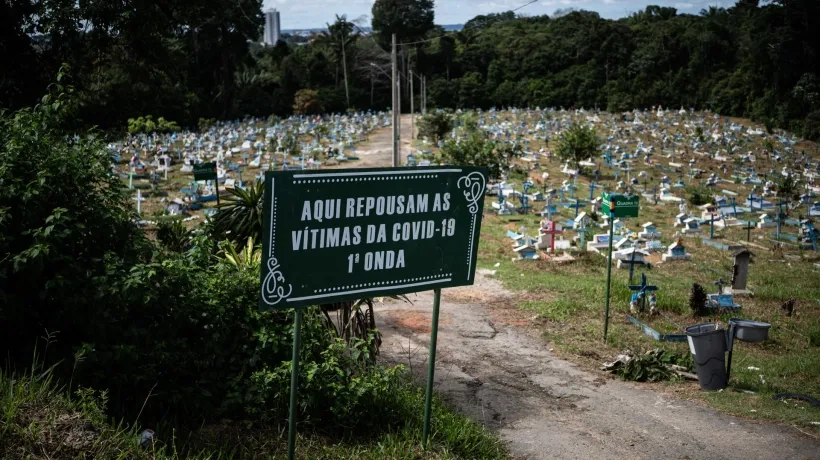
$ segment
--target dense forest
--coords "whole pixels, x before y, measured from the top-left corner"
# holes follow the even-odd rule
[[[123,128],[127,118],[150,114],[195,127],[197,119],[290,114],[299,89],[316,89],[319,101],[310,107],[331,112],[367,108],[386,109],[390,106],[389,73],[389,37],[394,31],[399,36],[404,98],[409,97],[408,77],[414,74],[417,99],[421,74],[427,78],[428,107],[572,106],[618,111],[655,106],[708,109],[727,115],[748,117],[816,139],[820,136],[820,90],[818,48],[820,44],[820,2],[813,0],[741,0],[729,9],[711,7],[697,15],[681,15],[673,8],[651,6],[620,20],[607,20],[590,11],[564,11],[553,16],[518,17],[512,12],[473,18],[460,32],[447,32],[434,25],[433,0],[375,1],[372,14],[373,35],[366,35],[343,15],[307,44],[259,46],[262,27],[261,0],[129,2],[125,6],[97,0],[83,2],[14,0],[0,4],[0,61],[13,64],[0,67],[0,107],[17,108],[34,103],[64,62],[84,105],[77,118],[78,124]]]

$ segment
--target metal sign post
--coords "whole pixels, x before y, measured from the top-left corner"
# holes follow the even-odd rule
[[[633,195],[611,194],[606,192],[602,194],[602,213],[609,214],[610,218],[610,227],[609,231],[607,275],[606,288],[605,313],[604,336],[604,341],[606,342],[608,333],[608,329],[610,302],[611,271],[612,260],[613,232],[615,218],[628,217],[638,217],[639,211],[639,196]]]
[[[291,380],[288,427],[289,427],[288,436],[288,456],[289,460],[294,460],[295,456],[296,432],[296,417],[297,403],[296,399],[298,386],[299,360],[299,356],[301,341],[301,328],[303,313],[303,308],[297,306],[295,313],[293,336],[293,344],[291,370]]]
[[[615,216],[614,212],[610,211],[609,228],[608,257],[606,287],[606,302],[605,313],[604,336],[604,343],[607,339],[609,317],[610,301],[611,268],[612,263],[613,233]]]
[[[423,446],[427,446],[429,437],[431,416],[432,394],[434,378],[438,323],[439,319],[439,313],[441,290],[438,288],[434,290],[434,297],[431,336],[429,348],[428,374],[425,397],[423,432]]]
[[[300,334],[303,307],[372,297],[403,294],[431,289],[435,292],[431,333],[430,354],[424,414],[424,444],[429,440],[432,394],[441,288],[473,284],[487,178],[487,168],[453,167],[361,169],[322,171],[269,171],[265,173],[265,184],[260,310],[295,308],[288,445],[290,458],[294,458],[295,450]]]

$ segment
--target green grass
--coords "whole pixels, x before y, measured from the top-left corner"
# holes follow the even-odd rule
[[[759,344],[736,342],[730,387],[750,391],[755,394],[727,390],[718,394],[703,392],[692,382],[671,384],[716,408],[752,419],[763,419],[804,426],[813,433],[820,433],[820,427],[808,423],[820,420],[820,409],[771,400],[772,395],[784,392],[801,393],[820,398],[820,273],[812,265],[820,259],[813,251],[792,252],[797,258],[790,260],[763,248],[749,247],[756,257],[750,268],[749,286],[755,297],[739,297],[735,300],[742,305],[742,312],[698,318],[692,316],[687,302],[692,283],[698,282],[710,293],[717,292],[713,282],[721,276],[727,283],[732,277],[732,254],[704,244],[697,238],[683,238],[687,251],[693,255],[692,261],[655,264],[648,270],[636,270],[633,282],[638,284],[641,272],[646,274],[649,283],[659,286],[658,305],[664,316],[643,319],[661,333],[681,333],[686,326],[717,319],[725,324],[732,316],[772,323],[769,341]],[[518,232],[522,225],[530,236],[536,235],[541,217],[534,215],[499,216],[488,210],[484,217],[478,267],[493,269],[506,288],[517,292],[517,307],[536,313],[533,321],[541,331],[541,336],[567,357],[595,367],[627,348],[637,350],[659,348],[688,354],[686,343],[659,343],[648,337],[626,320],[629,296],[628,271],[613,267],[608,344],[603,342],[606,277],[606,258],[598,254],[572,253],[579,259],[570,265],[557,265],[544,261],[513,261],[512,241],[505,236],[508,229]],[[663,233],[663,245],[672,244],[673,216],[679,212],[675,204],[653,205],[642,198],[640,218],[627,220],[628,229],[637,230],[643,222],[653,221]],[[715,232],[716,238],[728,241],[746,242],[746,230],[737,227]],[[798,300],[794,315],[785,317],[779,306],[790,298]],[[559,172],[560,162],[542,162],[543,169],[556,178],[565,177]],[[574,216],[574,210],[563,208],[555,220],[562,221]],[[578,196],[587,199],[587,179],[580,178]],[[756,238],[762,231],[752,231],[753,243],[770,248],[768,241]],[[746,193],[738,184],[719,187]],[[565,228],[565,238],[572,238],[576,233]],[[496,197],[488,197],[485,203],[487,210]],[[537,211],[544,203],[531,203]],[[607,229],[596,229],[595,233],[606,233]],[[673,190],[679,196],[685,196],[681,190]],[[690,213],[700,213],[690,205]],[[708,226],[702,234],[710,235]]]
[[[157,428],[157,443],[147,448],[140,447],[138,441],[141,428],[110,424],[104,412],[106,394],[87,389],[74,390],[73,394],[53,380],[49,370],[17,375],[0,371],[0,458],[118,458],[167,460],[182,459],[286,458],[287,452],[286,426],[261,427],[254,423],[225,421],[217,424],[207,424],[197,431],[181,436],[171,428]],[[424,398],[422,390],[408,382],[395,395],[400,405],[413,415],[399,428],[370,434],[367,438],[331,438],[318,433],[299,433],[297,443],[297,458],[314,459],[442,459],[457,458],[506,459],[507,455],[501,442],[481,426],[449,410],[439,399],[434,400],[431,437],[428,449],[421,448]]]

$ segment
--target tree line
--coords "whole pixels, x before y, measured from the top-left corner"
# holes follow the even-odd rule
[[[820,137],[820,81],[818,77],[818,23],[820,3],[810,0],[741,0],[731,8],[710,7],[697,15],[679,14],[675,8],[652,6],[615,21],[589,11],[562,11],[550,16],[521,17],[512,12],[478,16],[453,33],[434,25],[433,0],[376,0],[372,12],[372,34],[366,34],[343,14],[306,44],[258,45],[262,30],[261,0],[228,0],[152,2],[113,7],[102,1],[76,2],[57,0],[49,2],[6,1],[5,27],[0,27],[0,38],[10,46],[0,47],[0,60],[17,64],[0,69],[0,107],[17,108],[33,103],[62,63],[68,63],[85,108],[80,113],[79,123],[122,127],[127,119],[151,114],[194,127],[198,119],[292,114],[297,91],[310,89],[313,109],[339,113],[349,109],[390,108],[390,34],[397,34],[404,111],[409,111],[409,78],[427,77],[429,107],[467,108],[555,106],[597,108],[615,112],[655,106],[709,109],[725,115],[749,117],[772,128],[783,127],[813,139]]]

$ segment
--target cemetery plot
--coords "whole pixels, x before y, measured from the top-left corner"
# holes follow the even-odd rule
[[[820,282],[811,243],[817,231],[800,220],[809,217],[814,200],[808,196],[798,199],[798,195],[817,193],[813,180],[795,165],[816,151],[814,144],[792,141],[787,134],[765,135],[765,131],[711,114],[681,113],[629,113],[626,121],[608,114],[595,114],[578,111],[560,111],[514,110],[507,112],[479,112],[479,128],[493,132],[503,123],[521,127],[510,139],[525,146],[525,161],[512,161],[510,173],[500,179],[508,188],[520,190],[524,182],[532,181],[535,188],[543,189],[546,201],[536,215],[515,215],[515,225],[497,233],[494,229],[508,221],[506,217],[486,216],[480,259],[493,268],[507,285],[528,292],[526,307],[542,312],[546,321],[539,325],[558,347],[600,354],[600,340],[595,337],[601,329],[606,258],[608,243],[606,204],[597,207],[588,194],[593,183],[599,192],[639,194],[641,219],[615,216],[613,247],[625,270],[613,270],[613,333],[619,346],[635,346],[664,337],[666,347],[677,347],[672,341],[682,336],[684,328],[708,319],[694,316],[688,306],[693,282],[705,286],[704,314],[725,322],[732,317],[754,318],[805,334],[820,314],[812,309],[798,326],[781,313],[781,305],[796,295],[810,304]],[[559,132],[574,122],[592,123],[602,140],[599,155],[586,162],[589,169],[580,171],[552,155]],[[796,334],[781,329],[779,337],[784,341],[772,355],[749,355],[772,369],[807,369],[794,363],[796,358],[820,364],[814,350]],[[641,313],[631,316],[642,325],[638,328],[627,318],[631,297],[627,288],[631,264],[635,275],[646,273],[660,290],[657,296],[657,314]],[[520,228],[543,229],[560,227],[575,261],[569,265],[549,264],[549,244],[560,240],[542,231],[533,246],[517,245],[503,234],[510,230],[521,236]],[[771,137],[791,173],[807,180],[793,195],[781,196],[772,180],[774,160],[762,150],[763,139]],[[817,388],[813,379],[820,377],[815,371],[804,371],[789,388]],[[747,248],[755,252],[758,262],[735,269],[735,254]],[[769,242],[778,225],[778,203],[782,201],[785,218],[780,218],[780,239],[777,246]],[[595,230],[586,235],[575,221],[576,216],[589,217]],[[797,239],[805,242],[802,262],[788,256],[798,252]],[[744,289],[735,289],[733,278],[743,287],[743,269],[747,272]],[[726,280],[721,293],[713,283],[719,278]],[[699,139],[696,130],[718,135]],[[754,291],[755,297],[744,296],[745,291]],[[741,373],[738,379],[751,378]]]
[[[773,323],[772,334],[779,339],[765,355],[754,349],[740,351],[765,367],[795,376],[790,382],[778,382],[779,389],[820,392],[820,357],[805,338],[820,321],[820,312],[800,306],[820,296],[820,271],[815,269],[816,230],[811,219],[820,188],[816,183],[816,145],[796,140],[787,133],[766,134],[761,127],[707,113],[684,111],[634,111],[623,114],[592,113],[581,110],[509,110],[455,114],[455,128],[444,139],[460,140],[471,134],[467,116],[492,138],[522,147],[523,157],[510,161],[508,170],[488,182],[478,266],[495,270],[508,287],[528,293],[527,308],[535,309],[545,322],[539,324],[560,350],[577,357],[579,351],[600,356],[617,351],[600,341],[611,201],[602,196],[624,195],[639,198],[640,218],[615,213],[612,239],[614,258],[624,269],[613,269],[611,333],[618,346],[638,347],[659,342],[643,332],[644,327],[666,338],[661,347],[676,347],[672,337],[703,318],[694,318],[687,304],[693,282],[705,286],[709,315],[725,320],[737,316]],[[114,146],[120,156],[117,169],[135,197],[139,189],[141,213],[148,225],[163,219],[201,219],[214,208],[217,189],[224,198],[231,188],[246,189],[266,171],[296,170],[325,171],[354,166],[368,157],[357,153],[364,140],[389,133],[389,114],[362,114],[343,117],[324,117],[319,121],[295,118],[269,126],[264,122],[227,123],[206,131],[162,139],[143,135]],[[599,150],[576,162],[559,159],[555,153],[561,131],[578,122],[591,124],[599,136]],[[628,286],[637,284],[644,273],[658,289],[655,314],[637,313],[631,317],[642,324],[638,329],[628,318],[632,296]],[[422,139],[413,142],[406,163],[421,166],[441,163],[440,146]],[[740,272],[734,277],[735,254],[745,248],[755,253],[757,262],[748,265],[744,290]],[[194,183],[193,166],[214,160],[218,165],[216,178]],[[785,172],[801,179],[796,189],[786,193],[777,189]],[[779,307],[793,297],[797,299],[797,316],[785,316]],[[766,140],[771,141],[780,160],[767,153]],[[296,133],[299,147],[296,155],[288,133]],[[718,277],[726,280],[723,294],[713,284]],[[734,378],[753,385],[742,369]],[[135,152],[140,157],[132,171],[129,164]],[[156,162],[151,157],[159,146]]]

